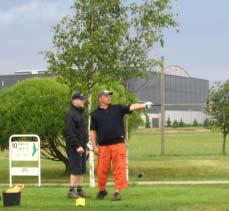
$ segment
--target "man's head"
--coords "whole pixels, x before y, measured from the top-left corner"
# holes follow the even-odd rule
[[[80,107],[83,108],[85,104],[85,98],[81,93],[77,92],[78,93],[74,93],[72,96],[72,105],[76,107]]]
[[[111,104],[112,99],[111,95],[112,97],[113,93],[112,91],[105,90],[103,90],[99,92],[98,96],[99,100],[99,104],[107,105]]]

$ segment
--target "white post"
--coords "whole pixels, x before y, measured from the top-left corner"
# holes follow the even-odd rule
[[[12,166],[11,157],[11,149],[12,145],[11,147],[11,141],[12,137],[10,137],[9,144],[9,184],[11,188],[12,186],[12,174],[11,170]]]
[[[94,166],[94,153],[93,151],[91,142],[90,137],[90,129],[91,119],[90,115],[92,106],[92,95],[91,92],[88,96],[88,132],[89,142],[88,146],[89,150],[89,169],[90,183],[90,187],[95,187],[95,183]]]
[[[128,122],[128,116],[126,116],[125,127],[125,135],[126,151],[126,179],[128,183],[129,181],[129,156],[128,151],[129,137],[129,133],[128,129],[129,131]],[[125,87],[126,103],[128,103],[128,81],[126,81]]]
[[[40,188],[41,184],[41,164],[40,149],[40,138],[41,137],[37,136],[38,142],[38,147],[39,153],[38,157],[39,155],[38,160],[38,167],[39,171],[38,180],[38,185]]]
[[[95,187],[95,183],[94,170],[94,153],[91,149],[89,152],[90,164],[90,173],[89,171],[90,175],[90,187]]]

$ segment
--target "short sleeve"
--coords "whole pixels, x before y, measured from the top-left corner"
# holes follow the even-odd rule
[[[92,113],[91,118],[90,130],[97,130],[97,127],[94,115]]]
[[[131,111],[130,110],[130,106],[132,105],[119,105],[119,108],[120,110],[123,115],[127,114],[131,114],[133,112]]]

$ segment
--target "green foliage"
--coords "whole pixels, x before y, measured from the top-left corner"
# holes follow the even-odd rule
[[[206,105],[205,112],[210,116],[209,123],[209,128],[213,130],[221,131],[223,133],[228,134],[229,130],[229,80],[228,80],[223,83],[216,83],[211,89],[209,93],[208,104]]]
[[[209,128],[210,124],[210,121],[207,117],[204,121],[203,125],[205,128]]]
[[[196,119],[194,119],[193,124],[194,127],[198,127],[199,125]]]
[[[133,1],[130,5],[128,1],[114,0],[110,1],[98,0],[89,0],[85,1],[76,1],[72,7],[73,14],[64,18],[53,27],[54,32],[53,41],[53,45],[51,49],[45,52],[50,71],[58,74],[64,82],[73,90],[81,85],[77,79],[79,77],[83,80],[88,82],[87,86],[81,88],[89,89],[98,81],[102,79],[94,77],[97,71],[102,75],[112,75],[123,81],[135,77],[139,77],[143,71],[151,69],[156,64],[152,58],[148,58],[148,52],[157,42],[163,46],[163,37],[164,29],[171,27],[176,27],[177,25],[174,19],[176,15],[171,12],[171,0],[157,0],[155,1],[147,0],[143,2]]]
[[[159,63],[159,61],[154,58],[149,56],[148,52],[156,45],[163,46],[164,44],[164,30],[173,27],[177,27],[176,21],[174,19],[176,15],[171,12],[171,0],[158,0],[154,1],[150,0],[144,1],[133,1],[129,5],[126,1],[122,1],[128,4],[125,9],[125,14],[124,25],[126,25],[126,31],[122,37],[122,40],[120,44],[118,62],[117,69],[113,74],[120,78],[124,82],[132,78],[143,77],[147,77],[146,72],[152,72]]]
[[[8,139],[10,135],[15,134],[37,134],[43,139],[55,139],[58,135],[62,134],[63,126],[63,115],[67,108],[69,100],[69,94],[67,86],[57,83],[54,79],[48,78],[43,79],[35,78],[26,80],[7,89],[4,89],[0,94],[1,101],[0,104],[0,131],[0,144],[1,148],[6,148],[8,144]]]
[[[175,128],[177,128],[179,125],[178,121],[176,120],[175,119],[172,126]]]
[[[171,123],[170,117],[168,117],[167,122],[167,127],[171,127],[172,126]]]
[[[180,121],[174,120],[172,124],[172,122],[170,118],[168,117],[167,121],[167,125],[165,126],[170,127],[175,127],[173,128],[183,127],[197,127],[202,125],[200,124],[196,121],[196,119],[192,122],[194,123],[189,124],[185,123],[181,118]]]
[[[228,80],[223,83],[216,83],[211,89],[209,93],[209,95],[208,102],[206,106],[205,111],[210,117],[208,127],[212,130],[220,131],[223,135],[223,144],[222,151],[224,155],[226,152],[226,139],[229,132],[229,80]]]
[[[89,1],[75,1],[74,5],[72,6],[73,14],[64,18],[53,27],[54,33],[53,40],[52,38],[53,45],[51,49],[45,52],[50,71],[58,74],[63,82],[72,90],[78,89],[83,90],[90,90],[96,82],[103,81],[104,76],[106,76],[115,69],[115,65],[120,41],[124,28],[123,21],[124,15],[122,6],[119,1],[87,0]],[[101,77],[99,78],[94,75],[99,71]],[[88,83],[81,83],[82,80]]]
[[[180,119],[179,126],[180,127],[184,127],[185,125],[182,119]]]

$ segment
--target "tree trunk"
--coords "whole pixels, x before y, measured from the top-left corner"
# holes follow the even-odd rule
[[[91,117],[92,101],[92,92],[91,88],[89,88],[88,99],[88,131],[89,143],[91,147],[89,147],[89,164],[90,168],[89,166],[90,183],[90,187],[95,187],[95,183],[94,166],[94,153],[92,149],[92,146],[90,138],[90,131]]]
[[[223,141],[222,154],[225,155],[226,153],[226,137],[227,135],[224,131],[223,136]]]
[[[128,183],[129,181],[129,165],[128,150],[128,145],[129,135],[128,120],[128,116],[126,116],[125,123],[125,131],[126,135],[125,133],[126,149],[126,177]],[[128,81],[126,81],[125,84],[125,91],[126,99],[126,103],[128,103]]]

